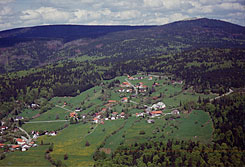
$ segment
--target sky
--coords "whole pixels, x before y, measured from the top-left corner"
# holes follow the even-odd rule
[[[93,25],[161,25],[180,20],[191,18],[204,18],[217,19],[245,26],[245,0],[0,0],[0,31],[8,29],[41,25],[64,24]]]

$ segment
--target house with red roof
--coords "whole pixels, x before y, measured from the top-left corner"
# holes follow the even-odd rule
[[[114,100],[110,100],[107,102],[112,103],[116,103],[118,101]]]
[[[162,111],[153,111],[149,113],[151,114],[150,115],[153,117],[161,116],[162,115]]]
[[[94,119],[93,117],[93,122],[95,123],[99,123],[99,119],[95,117]]]
[[[126,97],[125,97],[120,100],[124,103],[128,102],[128,98]]]
[[[18,145],[22,145],[25,144],[25,140],[18,138],[17,137],[16,141]]]
[[[77,113],[76,112],[72,112],[69,114],[71,118],[76,117],[77,117]]]

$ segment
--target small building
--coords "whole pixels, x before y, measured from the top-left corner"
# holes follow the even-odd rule
[[[131,86],[128,82],[124,82],[119,86],[122,87],[131,87]]]
[[[111,120],[115,120],[116,118],[115,117],[111,117]]]
[[[2,148],[6,145],[5,144],[0,143],[0,148]]]
[[[57,133],[54,131],[53,131],[49,133],[49,136],[56,136]]]
[[[155,123],[155,120],[151,119],[147,120],[147,123]]]
[[[163,109],[167,106],[162,102],[158,102],[157,104],[153,104],[151,108],[155,110]]]
[[[7,130],[9,128],[6,126],[2,126],[0,127],[2,131]]]
[[[10,149],[12,151],[20,149],[20,145],[12,145]]]
[[[21,116],[17,116],[15,119],[15,121],[23,120],[25,118]]]
[[[31,108],[35,109],[41,107],[37,104],[33,104],[35,103],[31,104]]]
[[[171,114],[175,115],[179,115],[180,114],[179,110],[176,109],[176,110],[171,111]]]
[[[25,140],[18,138],[17,137],[16,141],[18,145],[22,145],[25,144]]]
[[[80,112],[82,110],[80,108],[76,108],[75,111],[76,112]]]
[[[124,103],[128,102],[128,98],[126,97],[125,97],[120,100]]]
[[[75,112],[71,112],[69,115],[71,118],[76,117],[77,117],[77,113]]]
[[[112,103],[116,103],[118,101],[114,100],[110,100],[107,102]]]
[[[99,122],[98,118],[94,117],[96,118],[93,118],[93,122],[97,124],[98,122],[99,124]]]
[[[149,113],[151,114],[150,115],[153,117],[161,116],[162,115],[162,111],[153,111]]]
[[[112,116],[116,117],[114,116],[117,116],[118,113],[117,112],[113,112],[112,115]]]

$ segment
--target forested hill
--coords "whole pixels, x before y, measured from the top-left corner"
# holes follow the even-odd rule
[[[95,26],[91,25],[92,26],[84,25],[45,25],[47,26],[42,26],[30,27],[13,29],[0,32],[0,47],[14,46],[15,44],[34,40],[52,40],[56,39],[61,40],[66,43],[77,39],[84,38],[97,38],[101,36],[105,35],[109,33],[121,31],[125,31],[138,29],[145,28],[150,28],[154,26],[102,26],[104,25],[99,26]]]
[[[0,72],[3,73],[22,70],[26,70],[35,67],[41,66],[61,60],[65,60],[69,58],[88,56],[93,58],[94,57],[109,58],[114,61],[125,61],[133,59],[140,59],[153,56],[160,56],[168,54],[174,54],[199,48],[244,48],[245,44],[245,28],[241,26],[222,21],[203,18],[203,19],[180,21],[160,26],[74,26],[68,25],[46,26],[23,28],[0,32]]]

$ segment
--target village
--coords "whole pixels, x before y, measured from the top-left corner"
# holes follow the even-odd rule
[[[160,76],[144,76],[134,77],[127,75],[124,81],[119,84],[115,84],[115,90],[121,99],[119,100],[115,100],[111,99],[106,102],[102,107],[100,111],[93,114],[90,118],[87,113],[80,116],[81,110],[79,107],[74,110],[68,110],[70,111],[68,116],[71,120],[75,122],[79,122],[82,120],[86,120],[89,122],[96,124],[103,124],[107,121],[111,120],[112,121],[120,119],[126,119],[130,116],[138,118],[144,118],[147,123],[155,123],[154,119],[163,117],[167,115],[172,115],[179,116],[181,112],[177,109],[174,109],[170,112],[163,112],[167,106],[162,102],[160,101],[154,104],[150,105],[145,104],[140,107],[142,112],[138,112],[133,114],[127,114],[124,112],[117,112],[113,111],[113,107],[120,104],[127,104],[131,103],[136,105],[140,104],[132,100],[132,98],[137,99],[137,96],[142,95],[140,96],[145,96],[146,92],[149,92],[150,88],[140,80],[147,79],[148,81],[152,81],[154,77],[156,78]],[[44,131],[40,132],[32,129],[30,136],[32,136],[28,139],[22,135],[20,138],[14,138],[14,144],[4,144],[0,143],[0,147],[5,147],[12,151],[16,150],[25,151],[32,147],[36,147],[35,140],[39,137],[44,135],[51,136],[56,136],[59,131]],[[30,104],[30,108],[34,110],[38,109],[40,107],[39,104],[33,104]],[[14,120],[16,122],[23,121],[25,117],[21,116],[17,116]],[[3,125],[1,127],[1,134],[9,128]],[[171,84],[182,84],[184,81],[172,81]],[[160,86],[159,83],[155,82],[152,84],[152,88]],[[65,101],[62,107],[64,110],[67,105]],[[130,82],[132,81],[139,81],[135,85]],[[20,130],[16,127],[14,130],[16,132]],[[158,97],[153,97],[154,101],[158,99]]]
[[[133,101],[131,97],[137,98],[137,94],[139,93],[145,96],[145,92],[149,91],[149,87],[142,82],[138,82],[135,86],[127,80],[135,81],[140,80],[147,78],[150,82],[153,78],[152,76],[148,76],[134,77],[127,75],[128,80],[126,79],[125,78],[126,81],[116,85],[116,92],[118,92],[120,97],[121,97],[121,100],[117,101],[118,100],[108,100],[107,102],[101,110],[101,111],[97,112],[92,116],[94,116],[91,122],[97,124],[104,124],[104,121],[121,119],[125,119],[126,117],[125,112],[107,112],[113,110],[113,106],[120,104],[129,103],[137,104],[139,103]],[[158,118],[163,117],[167,115],[173,115],[178,116],[180,115],[180,111],[178,109],[174,109],[170,112],[166,113],[163,112],[166,107],[166,105],[162,102],[158,102],[158,103],[151,105],[153,106],[143,105],[143,107],[142,112],[133,114],[132,116],[139,118],[139,117],[146,118],[146,122],[150,123],[154,123],[153,117],[154,118]],[[78,109],[73,112],[70,113],[70,118],[72,118],[77,119],[78,115],[77,112],[81,111],[79,109]],[[184,82],[182,81],[172,81],[172,84],[181,84]],[[154,82],[151,87],[155,87],[159,86],[159,83]],[[127,93],[127,96],[123,97],[122,93]],[[158,99],[158,97],[153,97],[154,101]],[[85,119],[86,117],[84,114],[81,119]],[[66,102],[63,104],[66,105]]]

